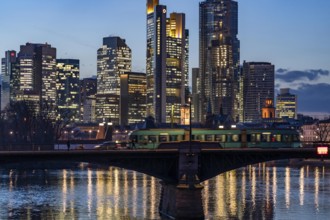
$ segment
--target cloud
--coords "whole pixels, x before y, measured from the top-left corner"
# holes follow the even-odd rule
[[[275,87],[277,94],[280,88],[290,88],[290,93],[294,94],[298,96],[298,112],[325,112],[330,113],[330,72],[327,70],[321,70],[323,69],[312,70],[314,69],[301,71],[302,70],[296,70],[278,69],[275,74]]]
[[[296,70],[288,71],[284,69],[278,69],[276,72],[276,79],[282,81],[289,83],[302,80],[315,81],[319,79],[323,76],[330,76],[329,71],[325,70],[312,70],[300,71]]]
[[[313,85],[308,84],[304,84],[298,89],[300,90],[293,90],[289,92],[297,95],[298,101],[298,111],[301,112],[330,112],[330,84],[322,83]]]

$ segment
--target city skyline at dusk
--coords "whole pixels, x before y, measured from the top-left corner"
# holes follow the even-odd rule
[[[326,12],[330,5],[326,0],[313,4],[306,0],[297,2],[281,0],[260,2],[255,0],[247,1],[238,0],[239,23],[238,32],[238,37],[241,43],[241,53],[240,64],[244,61],[263,61],[273,63],[277,71],[275,88],[288,87],[298,94],[299,112],[330,112],[329,98],[323,95],[330,92],[330,45],[327,39],[330,33],[330,15]],[[0,15],[0,23],[2,28],[0,50],[3,57],[6,50],[19,50],[19,46],[27,42],[36,43],[48,43],[57,49],[57,58],[71,58],[80,60],[81,77],[88,77],[96,74],[96,51],[102,44],[102,38],[111,35],[123,37],[132,50],[133,70],[145,72],[146,36],[145,8],[146,4],[145,0],[129,0],[124,3],[118,0],[112,1],[98,1],[91,3],[73,0],[68,2],[62,0],[41,5],[41,0],[32,0],[18,3],[12,2],[2,2],[3,10]],[[161,0],[161,4],[167,5],[168,13],[177,12],[186,14],[186,25],[190,32],[190,57],[189,68],[198,67],[198,13],[199,0],[185,0],[181,1]]]

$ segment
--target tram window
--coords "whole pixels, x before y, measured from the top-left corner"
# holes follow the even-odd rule
[[[251,134],[250,137],[250,141],[252,142],[256,142],[256,134]]]
[[[249,134],[246,135],[247,139],[247,142],[251,142],[252,140],[251,139],[251,135]]]
[[[293,135],[293,140],[294,142],[298,142],[299,140],[299,135]]]
[[[289,142],[289,135],[283,135],[283,142]]]
[[[175,135],[171,135],[169,136],[170,140],[171,141],[177,141],[177,136]]]
[[[205,141],[213,141],[213,135],[205,135]]]
[[[142,136],[140,136],[141,138],[141,140],[146,141],[148,140],[148,136],[146,135]]]
[[[277,134],[273,135],[273,138],[275,142],[281,142],[281,135],[279,134],[275,135]]]
[[[255,142],[260,142],[261,140],[261,134],[254,134],[255,136]]]
[[[150,135],[148,140],[152,142],[157,142],[157,136],[153,135]]]
[[[270,142],[270,134],[262,134],[262,142]]]
[[[227,135],[227,142],[232,142],[232,135],[228,134],[230,135]]]
[[[159,142],[167,142],[167,136],[163,135],[160,135],[159,138]]]
[[[216,135],[215,138],[216,141],[222,142],[226,142],[226,135]]]
[[[233,136],[232,134],[232,141],[234,142],[238,142],[239,140],[239,135],[238,134],[234,134]]]

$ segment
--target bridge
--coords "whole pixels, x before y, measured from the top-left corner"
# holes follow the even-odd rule
[[[201,183],[206,180],[228,171],[241,167],[252,164],[268,161],[295,158],[307,158],[330,159],[330,157],[327,153],[328,148],[323,149],[323,154],[319,155],[316,148],[305,148],[294,149],[290,148],[276,149],[251,149],[247,148],[233,149],[211,149],[204,146],[203,142],[182,142],[179,149],[133,150],[111,150],[107,151],[87,150],[61,151],[4,151],[0,152],[0,165],[3,167],[13,168],[17,167],[34,168],[52,168],[54,163],[66,166],[71,163],[78,162],[85,162],[93,164],[118,167],[136,171],[161,179],[162,189],[159,210],[161,215],[176,219],[204,219],[204,215],[201,194],[203,187]]]

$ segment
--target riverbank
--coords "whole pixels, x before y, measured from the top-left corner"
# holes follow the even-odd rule
[[[295,167],[299,167],[308,165],[311,166],[321,166],[330,167],[330,160],[328,159],[290,159],[286,160],[283,160],[267,162],[266,165],[269,166],[273,166],[282,167],[286,166]]]

